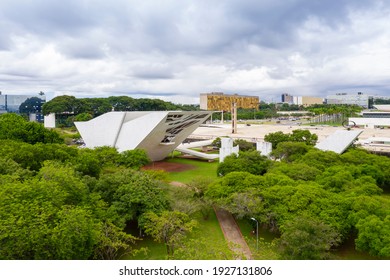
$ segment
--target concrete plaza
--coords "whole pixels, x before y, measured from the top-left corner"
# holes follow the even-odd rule
[[[292,124],[276,124],[272,125],[264,124],[252,124],[248,126],[245,124],[237,124],[237,133],[233,134],[231,124],[214,124],[212,125],[204,125],[196,129],[190,136],[190,138],[207,139],[213,139],[217,137],[227,136],[236,139],[242,139],[253,142],[264,140],[264,136],[270,133],[280,131],[284,133],[290,133],[294,130],[299,129],[305,129],[318,135],[318,141],[321,141],[338,130],[347,129],[343,127],[325,126],[319,125],[315,126]],[[361,141],[373,137],[390,137],[390,129],[370,128],[364,128],[362,133],[359,137],[359,141]],[[385,150],[389,151],[389,147],[374,147],[375,150]],[[354,129],[361,129],[359,128],[351,128]],[[366,147],[371,149],[372,147]]]

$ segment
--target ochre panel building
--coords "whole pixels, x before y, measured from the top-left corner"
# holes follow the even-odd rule
[[[220,92],[213,92],[211,93],[206,93],[200,94],[200,109],[204,110],[223,111],[231,111],[233,103],[236,103],[236,107],[238,108],[253,109],[257,109],[259,104],[259,97],[253,96],[247,96],[235,94],[231,95],[224,94]]]

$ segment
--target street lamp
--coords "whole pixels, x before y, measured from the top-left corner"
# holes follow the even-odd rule
[[[258,225],[259,225],[258,221],[254,218],[253,217],[250,219],[256,222],[256,247],[258,251]]]

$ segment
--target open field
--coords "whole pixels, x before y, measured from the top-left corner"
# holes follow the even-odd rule
[[[186,171],[180,172],[168,172],[168,181],[175,181],[183,183],[188,183],[197,177],[201,176],[213,179],[217,179],[217,172],[216,172],[218,165],[217,161],[212,162],[208,162],[204,160],[195,159],[175,158],[171,158],[166,160],[166,162],[170,163],[191,164],[194,168],[187,169]]]

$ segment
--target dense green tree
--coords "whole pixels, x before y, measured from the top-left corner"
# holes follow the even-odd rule
[[[174,253],[176,247],[179,245],[186,234],[192,232],[193,228],[197,226],[197,222],[193,220],[187,215],[183,213],[176,211],[164,211],[159,215],[153,212],[148,212],[145,216],[145,220],[143,225],[146,233],[154,238],[157,242],[163,242],[166,246],[167,254],[168,258],[172,257]]]
[[[64,143],[64,139],[54,130],[50,130],[45,128],[42,124],[34,122],[26,122],[23,127],[24,131],[24,136],[20,139],[23,141],[27,143],[35,144],[36,143]]]
[[[178,187],[174,186],[170,186],[169,195],[170,208],[175,211],[181,212],[186,214],[190,216],[199,211],[200,209],[199,204],[196,199],[194,190],[186,186],[182,186]]]
[[[99,161],[100,166],[104,167],[111,166],[118,166],[120,163],[120,159],[121,157],[116,148],[107,146],[103,146],[101,147],[97,147],[93,149],[94,152],[96,156]]]
[[[100,161],[94,150],[86,149],[80,149],[77,157],[73,159],[73,164],[74,166],[76,171],[80,172],[84,175],[88,175],[94,177],[98,177],[100,173],[101,169],[101,166]]]
[[[265,135],[264,140],[268,142],[272,143],[272,149],[276,149],[279,143],[284,142],[302,142],[308,145],[313,146],[315,145],[318,139],[318,137],[316,134],[312,134],[310,131],[306,130],[296,129],[298,130],[293,130],[291,134],[290,133],[286,134],[280,131],[272,133]]]
[[[80,259],[89,257],[91,247],[83,246],[74,249],[78,252],[69,251],[65,248],[71,245],[67,242],[74,242],[78,237],[84,245],[93,244],[86,242],[88,238],[94,235],[94,221],[86,210],[74,205],[82,196],[76,189],[80,187],[74,178],[70,178],[67,172],[57,168],[56,174],[49,172],[43,174],[41,179],[32,179],[23,183],[16,183],[4,185],[0,190],[0,214],[2,222],[0,226],[0,259],[70,259],[75,258]],[[60,238],[58,234],[65,232],[74,232],[69,238],[74,240]],[[78,222],[80,228],[76,231],[74,230]],[[68,182],[60,182],[66,178]],[[75,191],[74,195],[67,191]],[[65,206],[68,202],[73,205]],[[66,214],[73,215],[72,219]],[[79,222],[74,221],[77,216]]]
[[[66,259],[70,260],[79,259],[89,259],[93,253],[94,248],[98,242],[99,232],[99,225],[92,215],[91,212],[80,207],[64,206],[57,214],[57,221],[56,226],[52,229],[50,238],[53,246],[55,249],[55,254],[51,258],[58,259]]]
[[[275,164],[269,171],[270,174],[275,173],[284,174],[291,178],[291,179],[298,180],[310,181],[314,181],[318,175],[322,172],[318,169],[312,166],[310,166],[304,163],[298,163],[294,162],[290,164],[285,163]],[[278,150],[280,147],[279,145]]]
[[[245,152],[240,151],[238,155],[234,154],[226,157],[222,163],[220,163],[217,169],[217,173],[221,176],[223,176],[231,172],[238,171],[244,171],[253,174],[261,175],[265,173],[271,165],[271,161],[266,157],[261,155],[257,150]]]
[[[304,163],[308,165],[316,168],[322,171],[331,166],[336,165],[341,165],[342,163],[340,155],[334,152],[330,151],[322,151],[318,149],[310,149],[297,161]]]
[[[319,260],[327,259],[331,258],[330,250],[340,242],[340,239],[337,232],[330,226],[320,221],[310,217],[298,216],[293,220],[286,223],[282,229],[282,234],[279,241],[281,252],[281,256],[285,259]]]
[[[265,135],[264,139],[266,142],[270,142],[272,144],[272,148],[275,149],[279,143],[289,141],[289,135],[284,133],[280,131],[272,133]]]
[[[23,168],[17,163],[13,160],[7,157],[0,157],[0,176],[3,175],[7,175],[12,177],[14,179],[11,181],[18,180],[22,181],[31,177],[32,176],[32,172]]]
[[[76,115],[83,112],[80,108],[80,101],[73,96],[63,95],[62,96],[58,96],[47,102],[42,106],[42,111],[44,115],[47,115],[51,113],[55,113],[59,114],[67,112],[67,113],[71,113]]]
[[[200,212],[201,213],[204,220],[208,219],[211,213],[212,209],[212,203],[205,195],[205,193],[210,185],[210,184],[214,181],[209,178],[205,178],[201,176],[199,176],[190,181],[187,185],[194,192],[193,197],[196,202],[197,207]]]
[[[120,154],[119,163],[127,167],[137,169],[150,163],[150,160],[145,150],[137,149],[133,150],[128,150],[121,153]]]
[[[29,144],[20,142],[10,141],[1,141],[0,152],[16,162],[22,167],[31,170],[38,171],[42,166],[44,161],[49,160],[57,160],[63,162],[68,161],[77,156],[77,149],[73,147],[68,147],[62,144],[46,144],[38,143],[34,145]]]
[[[110,222],[103,222],[100,226],[100,234],[98,237],[98,243],[94,250],[94,259],[103,260],[112,260],[119,259],[125,255],[130,255],[136,253],[136,251],[132,246],[138,239],[127,233],[123,231],[117,226]]]
[[[216,199],[231,196],[232,194],[241,192],[249,188],[256,186],[260,186],[264,185],[264,180],[262,177],[251,174],[247,172],[232,172],[218,180],[210,184],[205,192],[205,196],[212,199]]]
[[[29,122],[22,117],[13,113],[8,113],[0,115],[0,139],[7,139],[21,141],[32,144],[39,143],[62,143],[64,142],[58,133],[52,130],[48,130],[41,124],[33,122]]]
[[[73,118],[73,121],[82,122],[84,121],[88,121],[92,119],[93,117],[93,115],[89,113],[85,112],[83,113],[81,113],[77,115]]]
[[[66,166],[58,162],[52,161],[46,161],[43,166],[39,171],[36,178],[40,178],[43,181],[52,182],[59,186],[66,193],[66,197],[64,197],[64,203],[68,205],[76,205],[83,204],[87,199],[89,190],[75,171],[72,167]]]
[[[0,190],[0,248],[0,259],[80,259],[101,258],[108,259],[117,258],[123,253],[132,251],[132,245],[135,239],[113,223],[118,218],[114,212],[109,211],[107,203],[101,200],[97,193],[91,193],[82,177],[70,166],[66,166],[58,162],[45,162],[44,166],[39,170],[37,176],[27,178],[23,181],[17,180],[4,181]],[[9,166],[3,169],[4,173],[21,168],[13,162],[8,160]]]
[[[374,101],[375,105],[386,104],[390,104],[390,99],[379,98],[375,98]]]
[[[161,182],[156,180],[151,176],[143,172],[128,169],[124,169],[114,173],[102,174],[93,189],[93,191],[99,193],[104,200],[108,203],[110,211],[116,216],[115,221],[116,225],[123,227],[126,222],[133,220],[139,221],[144,213],[151,211],[158,213],[168,208],[169,204]]]
[[[274,158],[279,159],[286,162],[292,162],[300,158],[306,154],[310,149],[311,147],[304,143],[300,142],[282,142],[277,145],[277,148],[272,151],[271,154]]]
[[[112,107],[108,99],[106,98],[83,98],[85,99],[80,99],[79,102],[82,102],[83,108],[82,106],[82,110],[79,111],[81,112],[88,113],[92,115],[94,117],[96,117],[105,113],[112,111]]]
[[[108,101],[112,107],[116,111],[133,111],[137,110],[136,105],[136,100],[130,97],[126,96],[110,96],[112,97],[108,97]]]
[[[309,130],[296,129],[298,130],[293,130],[291,134],[289,136],[289,141],[294,142],[302,142],[308,145],[314,146],[317,143],[318,137],[316,134],[312,134]]]
[[[382,219],[377,216],[373,215],[367,216],[359,221],[356,226],[358,230],[358,236],[356,240],[356,248],[359,250],[366,251],[373,255],[383,257],[390,258],[390,214],[383,219]]]

